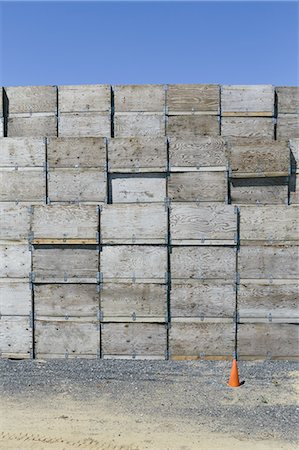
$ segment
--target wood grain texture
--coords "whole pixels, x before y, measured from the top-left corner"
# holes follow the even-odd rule
[[[225,137],[246,137],[274,139],[274,124],[272,118],[266,117],[222,117],[221,124],[221,135]]]
[[[299,174],[299,138],[294,138],[289,140],[289,146],[291,154],[291,169],[292,174],[296,173]]]
[[[168,109],[168,113],[171,114],[183,112],[198,112],[206,114],[219,114],[220,106],[220,89],[219,85],[207,84],[170,84],[168,87],[166,96],[167,100],[166,104]]]
[[[284,139],[299,138],[299,114],[279,114],[277,120],[277,139]]]
[[[46,195],[46,175],[42,168],[33,169],[27,168],[15,170],[16,169],[0,169],[0,201],[15,202],[44,202]]]
[[[299,114],[299,86],[281,86],[276,88],[277,98],[277,104],[278,114],[284,113]]]
[[[144,178],[140,177],[133,177],[131,178],[128,177],[124,178],[118,178],[112,179],[112,203],[133,203],[144,202],[148,203],[157,202],[164,202],[166,195],[166,178],[164,177],[156,178],[158,177],[148,177]]]
[[[144,84],[142,85],[119,85],[113,87],[115,112],[164,112],[165,104],[165,91],[163,85]]]
[[[263,115],[274,116],[274,87],[270,85],[223,85],[221,88],[221,106],[222,116],[231,113],[238,113],[239,116],[246,115],[250,113],[256,115]]]
[[[0,203],[0,240],[17,241],[27,241],[30,229],[30,214],[28,206],[18,205],[11,203]]]
[[[295,205],[299,205],[299,174],[295,174],[297,175],[292,175],[290,181],[290,204]]]
[[[115,113],[114,120],[114,136],[123,138],[126,137],[140,137],[145,136],[160,137],[165,136],[165,118],[164,114],[160,113],[148,113],[141,112],[137,113],[126,113],[128,114]]]
[[[29,317],[7,316],[3,316],[0,320],[0,354],[2,358],[30,358],[30,353],[32,346],[32,330],[29,323]]]
[[[12,117],[8,118],[7,127],[7,137],[38,137],[57,136],[57,119],[55,116],[41,115],[32,115],[27,117]]]
[[[175,173],[171,173],[168,182],[168,195],[171,200],[175,202],[226,202],[228,193],[227,178],[227,171],[221,172],[195,172]]]
[[[10,138],[6,137],[4,138],[0,138],[0,166],[3,167],[44,167],[46,160],[46,151],[45,140],[41,138]]]
[[[111,105],[111,87],[107,84],[96,84],[92,85],[76,85],[58,86],[58,106],[59,112],[100,112],[106,112],[110,111]]]
[[[59,117],[58,124],[58,137],[110,137],[111,133],[111,129],[110,114],[106,113],[96,112],[98,113],[89,112],[91,113],[61,113]]]
[[[8,101],[8,111],[9,115],[25,113],[49,113],[56,114],[57,108],[57,90],[56,86],[19,86],[15,87],[8,87],[4,88]]]
[[[0,277],[3,278],[9,277],[10,278],[27,278],[31,269],[31,254],[28,247],[28,244],[0,244]]]
[[[90,168],[94,168],[99,167],[104,168],[106,163],[106,144],[103,138],[82,137],[76,138],[69,137],[65,138],[49,138],[47,144],[47,160],[50,168],[69,168],[73,167]]]
[[[171,138],[175,138],[192,139],[208,135],[209,136],[215,137],[220,135],[220,128],[217,116],[209,115],[180,115],[176,116],[168,116],[166,126],[166,134]]]
[[[288,203],[288,190],[287,181],[283,181],[282,184],[273,185],[273,178],[268,178],[264,179],[262,184],[259,178],[258,182],[256,182],[251,179],[250,183],[245,183],[240,179],[236,179],[231,183],[230,188],[231,203],[242,205],[250,204],[258,206],[259,205],[274,205],[272,204],[285,205]]]
[[[0,283],[0,316],[7,315],[21,316],[25,316],[29,317],[31,310],[31,291],[28,280],[22,280],[18,282],[12,281],[11,282],[8,278],[5,282]]]

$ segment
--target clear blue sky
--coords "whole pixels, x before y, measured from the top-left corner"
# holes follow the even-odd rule
[[[298,2],[279,1],[255,2],[173,2],[169,1],[161,2],[86,2],[18,2],[0,2],[1,47],[0,52],[1,85],[108,83],[114,84],[147,83],[217,83],[240,84],[270,83],[278,85],[298,85]]]

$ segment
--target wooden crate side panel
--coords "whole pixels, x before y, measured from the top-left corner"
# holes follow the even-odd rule
[[[54,116],[47,116],[33,115],[28,117],[12,117],[8,118],[7,129],[7,137],[38,137],[57,136],[57,118]]]
[[[166,195],[166,177],[137,177],[133,177],[131,178],[116,178],[112,179],[112,203],[134,203],[143,202],[147,203],[164,202]]]
[[[274,113],[274,87],[270,85],[223,85],[221,88],[221,106],[222,114],[231,113],[237,113],[240,115],[245,115],[249,113],[253,113],[256,115],[265,115],[272,116]]]
[[[272,118],[264,117],[222,117],[221,124],[221,135],[225,137],[245,137],[274,139],[274,124]]]
[[[291,153],[291,170],[292,174],[299,173],[299,138],[294,138],[289,140],[289,146]]]
[[[30,230],[30,214],[29,207],[21,205],[17,205],[12,203],[0,203],[0,240],[7,240],[18,241],[27,240]]]
[[[220,106],[220,89],[219,85],[205,84],[206,85],[196,84],[169,84],[167,90],[167,106],[169,114],[177,112],[200,112],[210,114],[219,114]]]
[[[7,202],[44,202],[46,197],[46,175],[43,169],[27,170],[6,170],[2,169],[0,172],[0,201]]]
[[[0,316],[8,315],[13,316],[25,316],[29,317],[31,310],[31,290],[28,281],[18,282],[10,282],[8,279],[7,282],[0,283]]]
[[[165,119],[164,114],[155,114],[145,113],[139,112],[141,113],[132,113],[122,114],[116,113],[114,117],[114,133],[115,137],[119,137],[123,138],[128,137],[140,137],[144,136],[159,137],[165,136]]]
[[[290,187],[290,204],[295,205],[299,205],[299,174],[297,174],[291,176]]]
[[[106,144],[103,138],[84,137],[74,138],[70,137],[66,138],[58,137],[60,138],[49,138],[47,144],[47,160],[50,168],[72,168],[70,167],[92,168],[99,167],[104,168],[106,163]]]
[[[3,167],[44,167],[46,160],[46,151],[45,140],[41,138],[10,138],[6,137],[4,138],[0,138],[0,166]]]
[[[111,133],[111,126],[110,115],[107,113],[63,113],[59,115],[58,128],[58,137],[110,137]]]
[[[164,112],[165,104],[165,91],[163,85],[119,85],[113,87],[114,95],[114,102],[115,112]]]
[[[294,87],[288,86],[280,87],[276,87],[277,98],[277,102],[278,114],[285,113],[292,113],[294,114],[299,113],[299,86]]]
[[[299,114],[279,114],[277,120],[277,139],[286,139],[299,138]]]
[[[8,101],[9,106],[8,111],[9,115],[24,113],[51,113],[56,114],[57,108],[57,90],[56,86],[18,86],[16,87],[6,87],[5,91]]]
[[[4,316],[0,318],[0,357],[25,358],[29,358],[32,347],[32,330],[29,323],[29,317]]]
[[[172,138],[180,138],[193,139],[199,137],[208,135],[209,136],[215,137],[220,135],[220,127],[217,116],[207,115],[180,115],[178,116],[168,116],[166,124],[166,134]]]
[[[72,113],[75,112],[106,112],[110,111],[111,105],[111,89],[109,85],[104,85],[97,84],[93,85],[78,85],[58,86],[58,102],[59,112],[65,113],[68,112]]]
[[[10,278],[27,278],[31,269],[31,252],[29,251],[28,244],[10,245],[6,245],[0,244],[0,277],[3,278],[9,277]]]
[[[224,172],[196,172],[174,173],[171,174],[168,181],[168,195],[171,200],[175,202],[226,202],[228,194],[227,173],[223,171]]]
[[[231,185],[230,193],[231,195],[231,202],[234,204],[253,204],[257,206],[258,204],[265,205],[286,205],[288,202],[288,188],[287,184],[273,185],[264,183],[259,185],[255,184],[250,185],[249,183],[237,183],[235,179]],[[268,181],[271,179],[267,179]]]

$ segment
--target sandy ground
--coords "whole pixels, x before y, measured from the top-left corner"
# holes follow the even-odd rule
[[[0,361],[1,384],[0,431],[0,449],[60,449],[152,450],[242,449],[255,450],[298,449],[296,426],[298,422],[298,372],[296,364],[283,362],[248,362],[239,364],[241,378],[246,383],[238,389],[231,389],[226,384],[231,364],[224,362],[190,362],[94,361],[51,361],[46,363],[34,361]]]

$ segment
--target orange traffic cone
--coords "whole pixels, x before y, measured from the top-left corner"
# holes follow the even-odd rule
[[[229,383],[228,383],[230,387],[239,387],[240,385],[238,372],[238,368],[236,359],[233,359],[231,372],[229,380]]]

